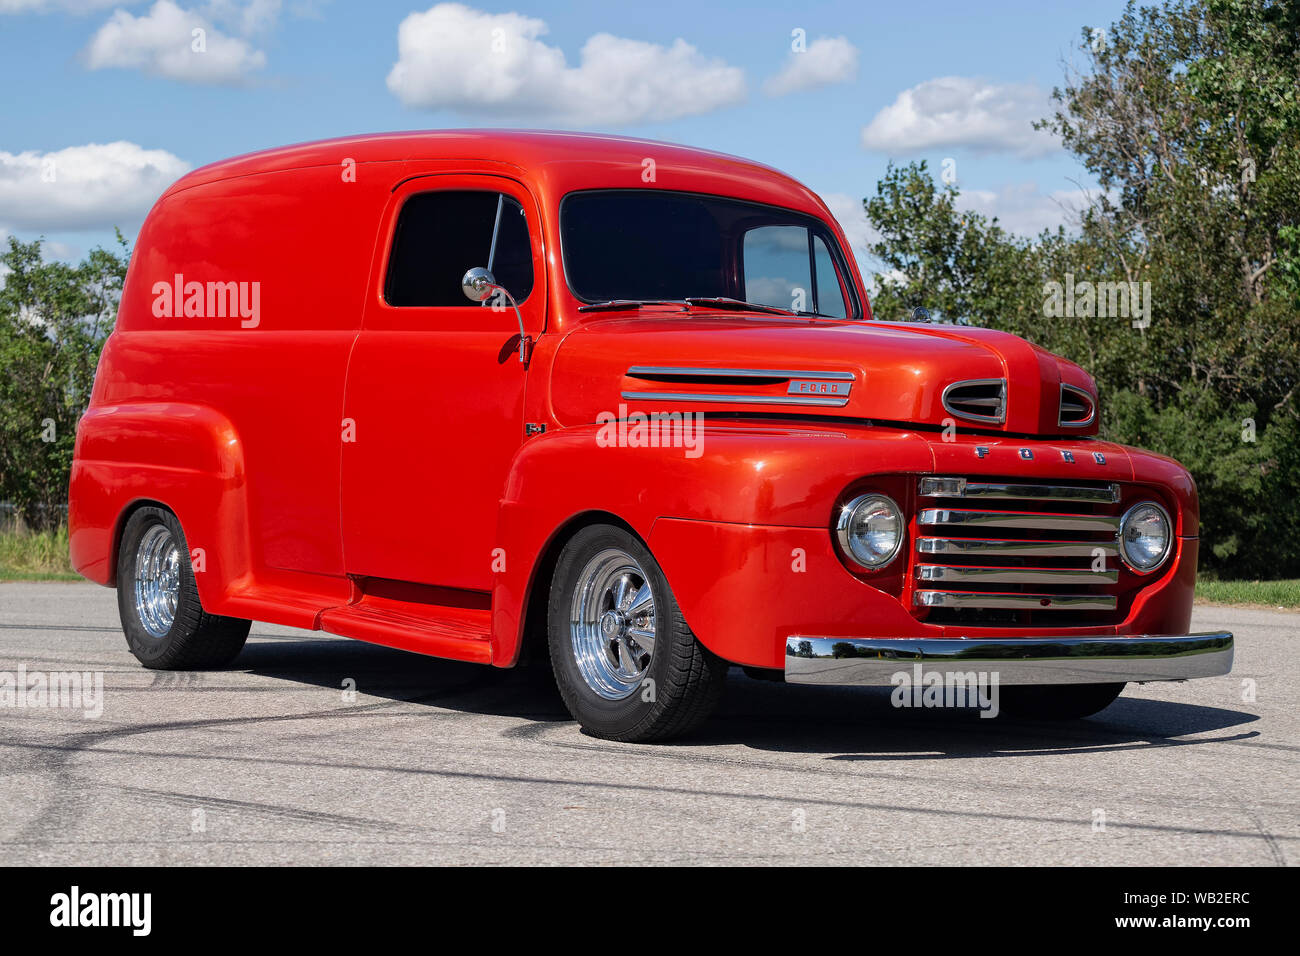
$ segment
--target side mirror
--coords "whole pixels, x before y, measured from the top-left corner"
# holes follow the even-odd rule
[[[488,269],[481,267],[474,267],[466,271],[462,279],[462,290],[466,297],[474,302],[483,302],[491,295],[496,285],[494,276]]]
[[[482,304],[498,294],[508,300],[516,314],[520,331],[519,357],[521,363],[527,367],[530,357],[532,342],[525,330],[521,312],[513,296],[502,286],[497,284],[491,271],[483,267],[471,267],[462,278],[462,290],[469,300]],[[498,308],[494,303],[493,308]]]

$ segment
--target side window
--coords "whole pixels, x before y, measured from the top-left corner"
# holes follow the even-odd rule
[[[409,197],[399,214],[385,284],[385,299],[390,305],[402,307],[464,307],[471,304],[461,290],[461,278],[470,267],[489,267],[498,281],[521,303],[526,300],[533,286],[533,261],[524,209],[515,199],[502,193],[464,190],[426,192]]]
[[[847,318],[847,311],[837,272],[830,252],[822,236],[814,236],[814,255],[815,285],[817,292],[815,310],[823,315],[838,318]]]
[[[759,304],[799,311],[813,311],[810,264],[808,252],[808,231],[805,227],[789,225],[773,225],[753,228],[745,233],[743,251],[745,283],[743,299]]]
[[[833,259],[823,239],[802,226],[786,225],[753,227],[744,234],[743,253],[745,285],[743,298],[750,302],[803,312],[814,312],[838,318],[845,318],[847,313]]]

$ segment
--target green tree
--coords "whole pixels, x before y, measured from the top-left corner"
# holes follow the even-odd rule
[[[79,265],[44,261],[40,241],[25,243],[11,236],[0,263],[8,270],[0,294],[0,501],[12,502],[20,520],[35,531],[55,527],[63,520],[77,422],[87,405],[100,352],[112,326],[128,261],[126,243],[119,232],[120,253],[96,247]]]
[[[954,186],[937,187],[924,161],[900,168],[891,165],[877,187],[877,195],[865,201],[867,217],[882,237],[869,250],[884,268],[877,276],[872,308],[880,318],[903,318],[913,307],[925,305],[936,317],[981,324],[995,316],[1011,321],[1022,312],[1039,311],[1032,243],[1007,234],[995,220],[956,209],[958,191]]]
[[[1098,182],[1099,192],[1075,229],[1025,238],[1008,235],[995,220],[958,210],[956,189],[937,187],[923,164],[892,168],[863,206],[881,238],[872,251],[882,266],[874,293],[880,316],[894,317],[921,303],[952,319],[1014,331],[1085,366],[1097,378],[1103,399],[1103,435],[1175,456],[1191,469],[1201,493],[1203,565],[1236,576],[1300,574],[1300,541],[1294,501],[1300,496],[1300,320],[1300,4],[1270,0],[1177,0],[1139,9],[1132,1],[1098,44],[1090,27],[1082,30],[1084,68],[1054,92],[1056,112],[1038,125],[1055,133]],[[1149,328],[1134,329],[1127,317],[1051,318],[1044,308],[1045,282],[1065,282],[1067,274],[1081,281],[1150,283],[1152,314]]]

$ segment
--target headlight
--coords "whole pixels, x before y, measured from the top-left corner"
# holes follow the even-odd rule
[[[1146,501],[1133,506],[1123,516],[1120,529],[1120,550],[1125,563],[1136,572],[1143,574],[1150,573],[1164,563],[1171,549],[1172,541],[1172,528],[1170,520],[1164,509],[1154,502]]]
[[[839,544],[845,555],[867,569],[876,570],[888,564],[897,554],[904,536],[904,524],[901,512],[894,500],[882,494],[869,494],[855,498],[841,508],[836,527]]]

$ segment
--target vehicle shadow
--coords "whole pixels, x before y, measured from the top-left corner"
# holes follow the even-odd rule
[[[900,709],[891,705],[890,688],[810,687],[751,679],[736,667],[729,676],[726,696],[713,718],[691,736],[671,742],[673,746],[696,748],[729,743],[768,752],[825,755],[827,759],[875,761],[1058,754],[1248,741],[1260,735],[1247,727],[1259,716],[1228,708],[1146,699],[1132,688],[1098,715],[1082,720],[1059,722],[1020,720],[1003,715],[990,719],[973,709]],[[507,670],[439,659],[330,636],[285,637],[278,635],[251,639],[232,668],[271,678],[342,691],[350,678],[361,697],[437,707],[467,713],[517,718],[538,726],[512,737],[544,733],[548,724],[573,724],[544,665]]]
[[[837,760],[885,761],[1030,755],[1075,754],[1166,746],[1191,746],[1254,739],[1260,733],[1246,726],[1260,719],[1254,714],[1229,708],[1147,699],[1131,686],[1114,704],[1090,718],[1066,721],[1041,721],[1016,718],[1003,714],[989,719],[972,708],[897,708],[891,702],[891,687],[845,688],[798,686],[752,680],[733,670],[723,707],[690,743],[736,743],[766,751],[822,754]]]
[[[431,657],[341,637],[305,632],[303,636],[253,636],[230,668],[266,677],[341,691],[350,687],[366,698],[437,706],[469,713],[493,714],[547,722],[572,722],[549,675],[549,665],[506,669]]]

